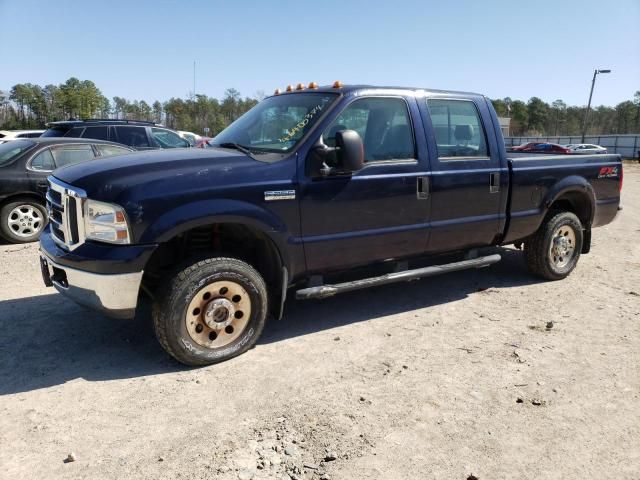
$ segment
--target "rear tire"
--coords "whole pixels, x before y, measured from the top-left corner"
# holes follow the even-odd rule
[[[13,200],[3,205],[0,209],[0,235],[6,240],[12,243],[27,243],[37,241],[47,222],[47,216],[45,207],[36,200],[26,198],[22,199]]]
[[[254,346],[264,327],[268,310],[268,297],[265,282],[259,273],[247,263],[233,258],[216,257],[190,262],[177,269],[159,291],[152,313],[156,335],[163,348],[178,361],[188,366],[201,366],[222,362],[245,352]]]
[[[525,242],[524,252],[527,265],[531,272],[548,280],[559,280],[567,277],[575,268],[581,253],[583,241],[583,227],[578,217],[570,212],[555,212],[548,215],[544,222],[530,239]]]

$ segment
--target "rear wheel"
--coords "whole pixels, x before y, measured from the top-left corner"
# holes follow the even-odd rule
[[[11,201],[0,208],[0,234],[8,241],[14,243],[24,243],[36,241],[46,224],[47,219],[45,207],[35,200],[28,199]]]
[[[567,277],[576,266],[582,249],[583,239],[583,227],[577,216],[570,212],[558,212],[549,215],[543,224],[538,230],[525,244],[524,252],[528,268],[531,272],[548,280],[558,280]]]
[[[223,361],[245,352],[253,346],[262,332],[268,311],[266,285],[259,273],[248,264],[236,259],[218,257],[197,261],[178,269],[162,289],[153,308],[154,325],[157,337],[164,349],[179,362],[192,366],[206,365]]]

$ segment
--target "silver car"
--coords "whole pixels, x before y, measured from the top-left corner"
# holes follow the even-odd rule
[[[607,154],[607,148],[598,145],[590,144],[569,144],[564,146],[570,149],[572,154]]]

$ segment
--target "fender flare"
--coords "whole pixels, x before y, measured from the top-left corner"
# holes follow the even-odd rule
[[[153,221],[141,234],[138,243],[165,243],[180,234],[197,227],[221,223],[232,223],[244,225],[258,231],[266,236],[273,244],[282,266],[289,268],[290,262],[287,252],[286,246],[289,233],[285,224],[274,213],[253,204],[237,200],[225,199],[217,199],[192,202],[180,205],[166,212]]]
[[[542,205],[545,216],[549,211],[552,204],[564,196],[569,196],[568,200],[571,202],[570,197],[575,196],[584,200],[585,204],[589,210],[581,220],[584,224],[585,229],[589,229],[595,215],[596,197],[592,186],[585,178],[577,175],[571,175],[554,184],[548,191],[543,200]],[[581,205],[572,204],[575,208],[580,210]]]

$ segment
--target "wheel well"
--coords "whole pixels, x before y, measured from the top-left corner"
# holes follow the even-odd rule
[[[36,201],[44,207],[46,202],[43,197],[34,193],[26,192],[23,193],[13,194],[0,200],[0,208],[8,203],[25,199]]]
[[[587,196],[579,192],[568,192],[563,194],[549,206],[549,211],[556,211],[560,210],[574,213],[580,220],[584,228],[590,228],[592,208],[591,204]]]
[[[183,232],[167,242],[163,243],[156,249],[147,263],[143,278],[143,287],[147,293],[153,294],[158,285],[175,265],[190,257],[217,256],[229,256],[237,258],[250,264],[262,275],[272,296],[280,293],[282,262],[278,249],[272,240],[264,233],[252,227],[236,223],[219,223],[199,227]],[[270,304],[279,304],[279,300]]]

